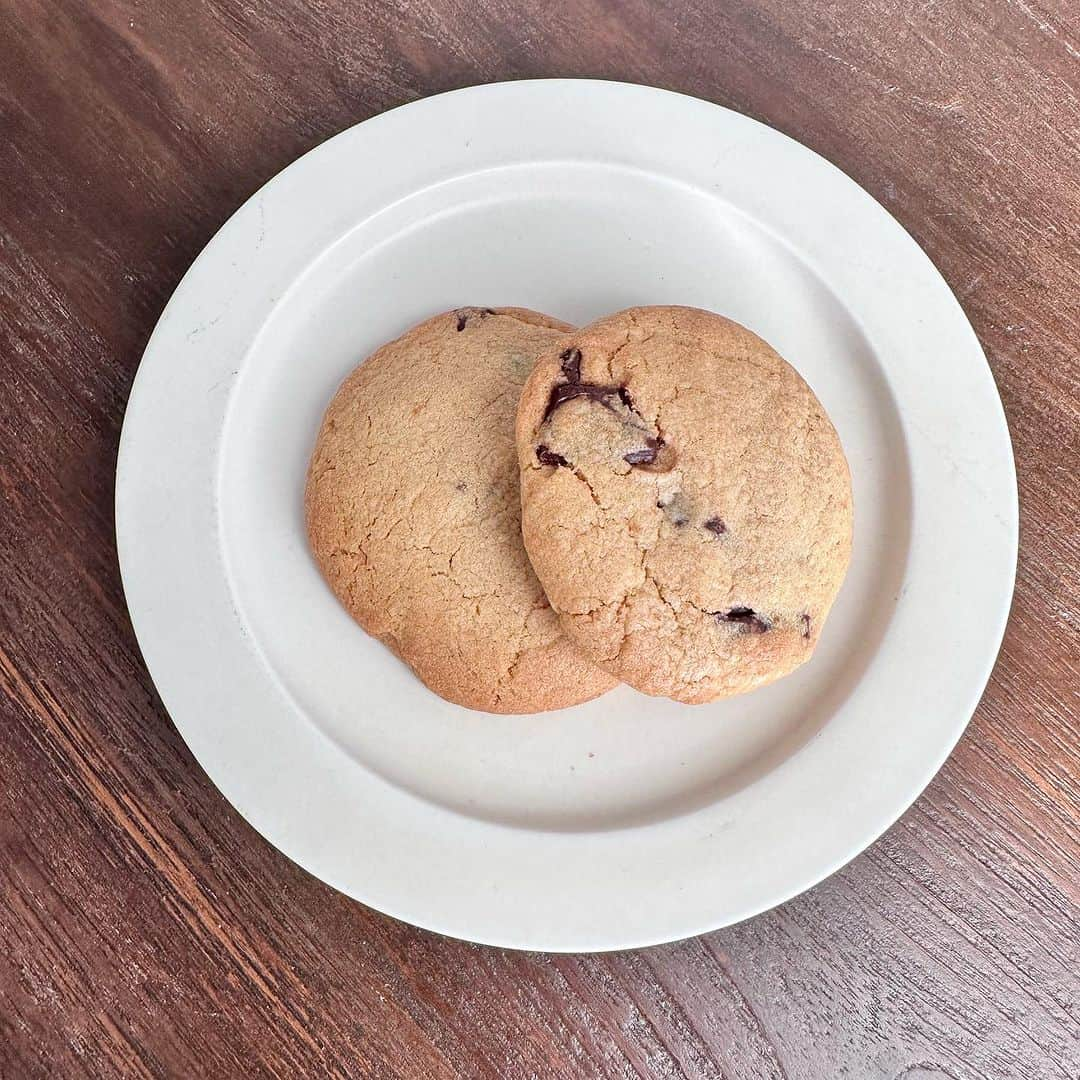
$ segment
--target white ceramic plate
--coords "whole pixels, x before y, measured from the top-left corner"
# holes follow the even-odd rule
[[[819,881],[867,846],[917,797],[957,741],[984,688],[1004,630],[1013,584],[1017,538],[1016,489],[1010,442],[994,384],[977,340],[946,283],[895,219],[839,170],[787,137],[729,110],[657,89],[589,81],[535,81],[471,88],[408,105],[349,129],[292,165],[246,202],[197,259],[163,314],[142,360],[125,421],[117,475],[117,532],[125,590],[141,649],[173,721],[214,782],[260,833],[315,875],[375,908],[422,926],[479,942],[546,950],[601,950],[664,942],[728,924],[767,909]],[[463,305],[526,305],[580,323],[629,304],[680,303],[715,309],[758,331],[802,372],[835,420],[851,463],[857,516],[853,565],[813,661],[793,676],[744,698],[692,708],[622,689],[577,709],[529,717],[486,716],[443,703],[349,619],[323,584],[306,550],[302,519],[303,475],[321,413],[339,380],[367,353],[432,313]]]

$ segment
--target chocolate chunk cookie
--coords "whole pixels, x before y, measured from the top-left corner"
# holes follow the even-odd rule
[[[740,325],[713,313],[682,307],[642,307],[608,316],[556,343],[540,358],[521,395],[517,423],[525,547],[566,633],[605,670],[645,692],[694,704],[747,691],[787,674],[810,657],[848,566],[852,530],[852,501],[848,466],[835,430],[808,385],[769,345]]]
[[[516,713],[563,707],[587,700],[614,686],[614,680],[587,660],[566,638],[529,564],[521,539],[518,474],[514,444],[514,417],[520,389],[542,349],[556,348],[569,327],[545,316],[519,309],[463,308],[430,319],[379,350],[347,377],[327,409],[310,464],[306,494],[307,528],[312,551],[330,587],[361,626],[392,648],[433,691],[458,704],[494,712]]]

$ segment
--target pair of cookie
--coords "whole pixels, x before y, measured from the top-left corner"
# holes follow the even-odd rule
[[[749,690],[786,674],[810,657],[847,566],[851,539],[851,492],[847,466],[837,435],[816,398],[795,371],[759,337],[721,316],[690,308],[654,307],[622,311],[580,330],[523,308],[465,308],[432,318],[378,351],[348,377],[327,409],[309,470],[306,505],[310,546],[329,585],[360,625],[394,649],[435,693],[467,707],[510,713],[558,708],[589,700],[623,680],[645,692],[696,703]]]

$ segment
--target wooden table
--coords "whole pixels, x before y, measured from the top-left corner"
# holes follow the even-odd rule
[[[567,0],[566,4],[494,0],[0,0],[0,1028],[0,1077],[346,1075],[351,1076],[920,1078],[1075,1078],[1080,1075],[1077,784],[1080,252],[1080,10],[1074,0],[869,0],[831,4],[810,0]],[[258,837],[208,784],[158,703],[125,615],[111,523],[114,461],[126,396],[150,330],[183,271],[237,204],[291,160],[338,130],[407,100],[475,82],[538,75],[591,75],[651,83],[706,97],[766,121],[829,157],[878,197],[928,250],[960,298],[988,353],[1012,429],[1021,488],[1022,545],[1013,618],[989,689],[963,742],[917,805],[869,851],[811,893],[741,926],[664,948],[595,958],[522,955],[444,940],[366,910],[300,871]]]

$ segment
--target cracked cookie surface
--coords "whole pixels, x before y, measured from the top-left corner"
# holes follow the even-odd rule
[[[710,312],[681,307],[642,307],[619,312],[574,332],[541,356],[521,395],[517,423],[525,545],[535,570],[567,633],[599,666],[642,691],[694,704],[747,691],[787,674],[810,657],[848,566],[852,533],[852,499],[848,467],[836,431],[805,381],[768,344],[737,323]]]
[[[434,692],[460,705],[494,712],[517,713],[557,708],[585,701],[611,688],[616,681],[589,662],[566,638],[528,561],[521,539],[518,473],[514,443],[514,417],[520,390],[540,352],[558,343],[570,326],[524,309],[461,308],[430,319],[374,353],[343,382],[326,411],[309,468],[305,502],[309,544],[325,579],[358,623],[396,652]]]

